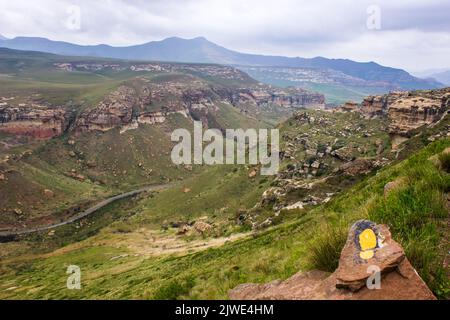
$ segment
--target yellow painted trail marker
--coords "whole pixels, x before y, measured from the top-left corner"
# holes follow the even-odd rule
[[[377,246],[377,238],[373,230],[371,229],[365,229],[364,231],[360,233],[359,238],[359,242],[361,250],[360,255],[361,258],[366,260],[371,259],[374,255],[374,251],[373,251]]]

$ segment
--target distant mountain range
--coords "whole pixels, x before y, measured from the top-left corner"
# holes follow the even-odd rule
[[[440,70],[435,70],[425,71],[421,73],[418,74],[419,77],[430,78],[434,79],[448,86],[450,86],[450,69],[446,70],[447,69],[442,69]]]
[[[268,67],[301,68],[335,72],[346,75],[356,80],[354,85],[361,85],[361,80],[365,87],[377,87],[385,90],[406,89],[429,89],[445,86],[433,79],[421,79],[413,76],[404,70],[382,66],[374,62],[357,62],[346,59],[329,59],[321,57],[311,58],[290,57],[247,54],[230,50],[213,43],[202,37],[191,39],[185,39],[173,37],[160,41],[149,42],[144,44],[125,47],[115,47],[107,45],[92,45],[86,46],[35,37],[17,37],[13,39],[7,39],[0,36],[0,47],[21,50],[39,51],[63,55],[100,57],[124,59],[201,63],[213,63],[247,67],[251,66]],[[349,83],[341,83],[346,87]]]

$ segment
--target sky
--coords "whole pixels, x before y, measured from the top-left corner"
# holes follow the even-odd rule
[[[450,69],[450,0],[444,0],[223,0],[13,0],[0,0],[0,34],[9,38],[20,36],[35,36],[81,44],[108,44],[116,46],[139,44],[175,36],[186,38],[205,37],[209,40],[230,49],[248,53],[308,57],[346,58],[358,61],[374,61],[387,66],[398,67],[412,72],[433,69]]]

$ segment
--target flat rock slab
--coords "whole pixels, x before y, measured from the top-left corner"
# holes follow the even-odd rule
[[[341,254],[338,268],[336,272],[337,286],[341,288],[346,288],[355,291],[365,286],[367,278],[372,275],[368,268],[378,268],[382,274],[389,272],[396,268],[405,258],[404,250],[399,244],[392,239],[391,234],[388,227],[384,225],[376,225],[375,223],[365,220],[361,220],[352,225],[348,236],[346,244]]]

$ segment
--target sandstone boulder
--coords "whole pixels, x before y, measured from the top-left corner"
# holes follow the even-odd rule
[[[359,158],[355,160],[344,164],[339,168],[339,171],[348,176],[356,176],[362,174],[366,174],[370,173],[374,166],[372,162],[372,161],[365,159]]]
[[[196,221],[193,227],[198,233],[205,234],[211,232],[213,229],[213,227],[209,224],[205,222],[200,221]]]
[[[46,189],[45,188],[44,193],[45,197],[49,198],[53,198],[54,196],[54,192],[52,190]]]
[[[332,274],[315,270],[307,272],[300,272],[285,281],[274,281],[268,284],[243,284],[230,291],[228,296],[233,300],[435,300],[434,296],[407,259],[401,246],[393,240],[387,226],[381,225],[365,220],[359,220],[351,227],[346,244],[342,252],[338,269]],[[378,284],[374,285],[373,279],[379,279]]]
[[[342,252],[338,268],[335,273],[337,281],[336,286],[340,288],[345,288],[356,291],[364,287],[369,276],[368,267],[372,265],[378,267],[382,273],[391,271],[395,268],[405,259],[405,255],[401,246],[392,239],[388,227],[384,225],[378,225],[369,221],[362,220],[357,222],[351,227],[346,244]]]
[[[404,185],[404,180],[400,178],[397,179],[386,184],[384,188],[384,197],[386,198],[391,192],[400,188]]]

